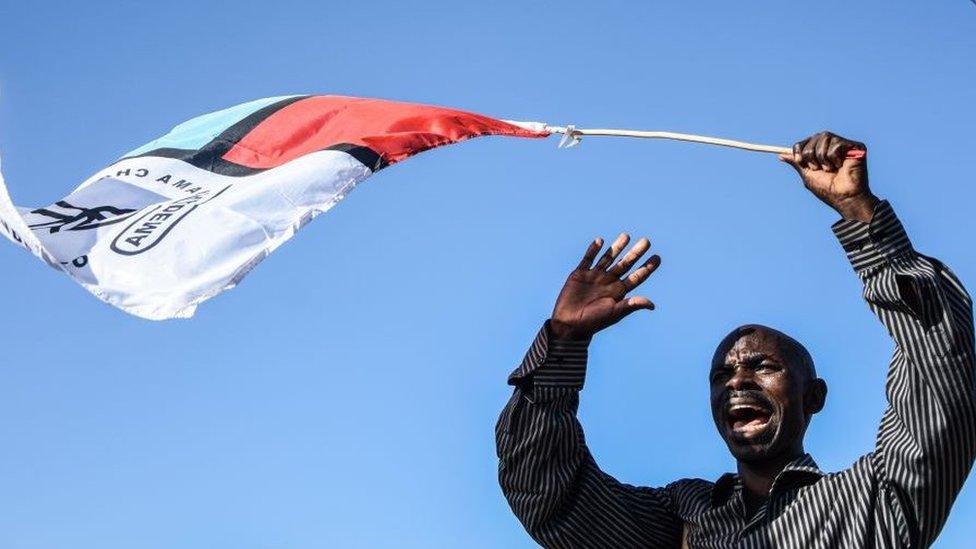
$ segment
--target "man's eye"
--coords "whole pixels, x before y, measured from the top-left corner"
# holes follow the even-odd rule
[[[712,374],[711,379],[713,383],[717,382],[722,381],[727,378],[728,374],[724,371],[717,371]]]

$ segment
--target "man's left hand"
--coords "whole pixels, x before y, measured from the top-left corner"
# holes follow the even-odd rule
[[[828,132],[821,132],[797,143],[793,147],[792,154],[781,154],[780,159],[794,167],[800,175],[807,189],[846,219],[869,222],[873,215],[873,208],[880,201],[869,189],[866,157],[856,158],[848,158],[847,153],[852,150],[867,150],[864,144],[838,136]]]

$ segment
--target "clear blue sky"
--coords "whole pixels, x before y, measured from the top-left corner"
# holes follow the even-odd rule
[[[687,475],[713,479],[734,466],[709,419],[706,364],[719,338],[734,325],[755,321],[779,327],[807,344],[831,387],[827,407],[813,422],[806,446],[826,471],[843,468],[872,448],[892,343],[860,299],[860,286],[828,228],[836,217],[805,192],[789,168],[764,155],[677,143],[590,139],[574,150],[556,150],[556,142],[491,138],[433,151],[382,172],[276,252],[237,288],[205,304],[193,320],[152,324],[114,310],[11,244],[0,245],[0,547],[12,549],[267,549],[323,547],[531,547],[497,487],[493,425],[510,392],[504,381],[552,307],[556,292],[590,238],[625,231],[650,237],[664,264],[645,289],[659,310],[634,316],[596,339],[580,414],[593,452],[605,470],[630,483],[659,485]],[[965,0],[937,2],[822,2],[789,9],[780,2],[651,5],[647,2],[458,3],[348,2],[205,3],[7,2],[0,20],[0,142],[6,179],[19,205],[48,205],[113,159],[190,117],[255,98],[294,93],[341,93],[440,104],[502,117],[595,126],[688,131],[785,145],[825,127],[869,143],[874,190],[892,201],[918,248],[949,263],[971,288],[976,287],[974,198],[976,6]],[[940,540],[944,547],[965,546],[976,534],[976,484],[967,484]]]

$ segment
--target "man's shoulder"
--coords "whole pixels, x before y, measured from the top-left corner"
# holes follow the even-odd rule
[[[715,483],[701,478],[684,478],[668,484],[665,488],[675,509],[679,515],[693,514],[700,511],[711,504],[713,494],[715,490]]]
[[[668,490],[676,490],[691,491],[706,490],[710,491],[715,486],[715,482],[700,478],[684,478],[672,482],[667,485]]]
[[[823,479],[827,481],[840,481],[844,482],[853,477],[860,479],[857,482],[865,485],[870,484],[877,473],[877,466],[876,461],[878,457],[875,452],[870,452],[861,456],[846,468],[835,471],[823,473]]]

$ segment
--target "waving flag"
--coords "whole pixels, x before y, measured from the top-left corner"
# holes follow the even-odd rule
[[[543,138],[551,133],[544,124],[508,122],[458,110],[381,100],[336,96],[288,96],[262,99],[192,119],[162,137],[128,153],[123,158],[92,176],[68,196],[42,209],[13,206],[0,175],[0,232],[71,278],[104,301],[142,318],[160,319],[192,316],[199,303],[237,284],[256,265],[313,218],[331,208],[374,172],[428,149],[486,135]]]
[[[586,135],[682,140],[769,153],[790,153],[790,148],[673,132],[563,127],[536,122],[511,122],[453,109],[382,100],[337,96],[288,96],[261,99],[186,121],[162,137],[132,151],[79,186],[73,193],[49,206],[33,209],[13,205],[0,174],[0,232],[55,268],[65,273],[99,298],[134,315],[150,319],[191,317],[199,303],[237,284],[255,266],[312,219],[331,208],[374,172],[428,149],[486,135],[538,138],[557,133],[565,135],[560,146],[574,146]],[[861,159],[867,151],[851,150],[847,156]]]

